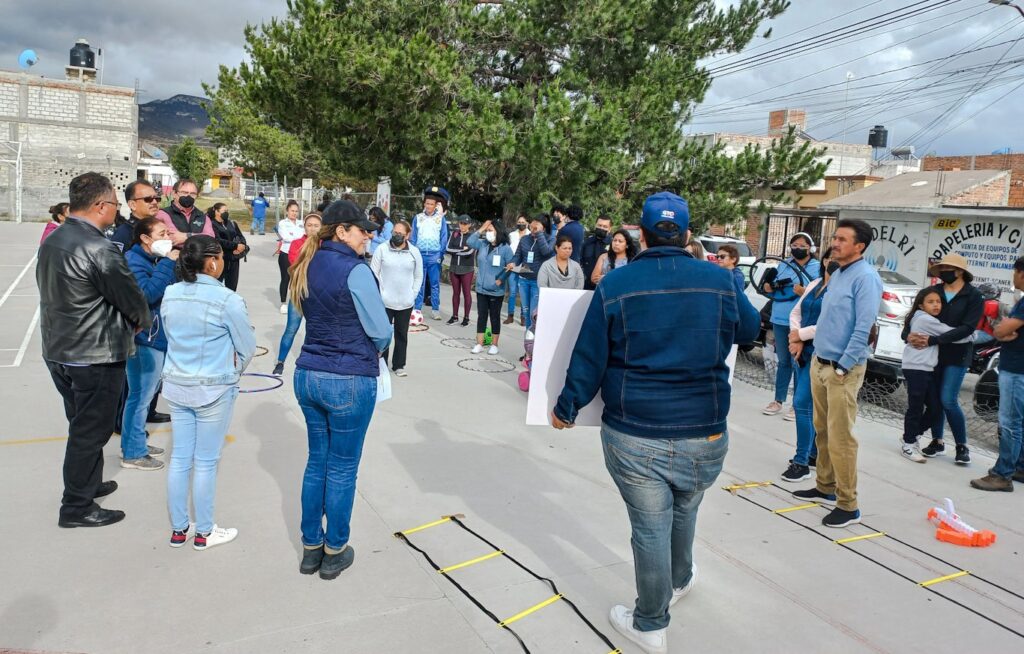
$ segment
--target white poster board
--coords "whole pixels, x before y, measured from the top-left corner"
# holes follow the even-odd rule
[[[593,296],[593,291],[541,288],[535,337],[527,410],[526,425],[550,425],[550,414],[563,388],[567,369],[584,318]],[[575,422],[576,426],[600,426],[603,404],[599,395],[581,411]]]
[[[391,182],[390,178],[380,178],[377,186],[376,199],[376,206],[380,207],[384,212],[386,214],[390,216],[391,212],[390,202],[391,198]]]

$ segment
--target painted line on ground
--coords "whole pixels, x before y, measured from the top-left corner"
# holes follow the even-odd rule
[[[9,440],[0,440],[0,446],[10,446],[64,441],[68,440],[68,436],[57,436],[53,437],[46,437],[25,439]],[[170,428],[165,429],[151,430],[149,435],[164,433],[172,433]],[[233,435],[229,434],[225,436],[225,443],[234,443],[238,439]]]
[[[32,259],[24,266],[20,274],[15,279],[2,296],[0,296],[0,308],[13,293],[15,289],[27,273],[30,268],[35,264],[37,257],[33,255]]]
[[[21,344],[17,351],[13,364],[0,365],[0,368],[13,368],[20,367],[37,325],[39,321],[41,308],[38,305],[28,328],[24,336]]]

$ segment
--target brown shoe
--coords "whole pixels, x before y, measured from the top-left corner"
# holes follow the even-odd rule
[[[525,326],[525,320],[521,315],[519,319],[519,323],[521,326]]]
[[[984,477],[979,479],[971,480],[970,485],[974,488],[987,491],[995,491],[1014,492],[1013,484],[1011,480],[993,474],[989,474]]]
[[[514,322],[514,315],[509,315],[503,322],[503,324],[507,325],[515,323]]]
[[[1018,481],[1016,482],[1024,483],[1024,471],[1019,470],[1014,473],[1012,477],[1013,481]]]

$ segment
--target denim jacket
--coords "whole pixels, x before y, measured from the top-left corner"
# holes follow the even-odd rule
[[[492,296],[504,296],[506,287],[504,279],[508,276],[501,277],[503,272],[508,263],[512,262],[513,254],[507,243],[494,247],[477,232],[473,232],[468,238],[467,245],[477,251],[478,273],[476,277],[476,291],[481,294]],[[498,278],[503,280],[502,286],[497,284]],[[500,265],[494,266],[495,256]]]
[[[235,384],[254,356],[256,346],[254,333],[243,298],[224,286],[221,282],[201,273],[194,283],[180,282],[167,288],[160,308],[168,346],[162,377],[165,381],[184,386]]]
[[[680,247],[653,247],[641,253],[627,266],[611,270],[598,285],[586,315],[571,358],[563,390],[553,411],[562,420],[571,423],[600,390],[604,405],[603,422],[616,431],[643,438],[681,438],[704,437],[725,431],[730,404],[729,371],[725,361],[733,343],[749,343],[757,337],[761,318],[744,294],[738,293],[731,273],[708,262],[698,261]]]

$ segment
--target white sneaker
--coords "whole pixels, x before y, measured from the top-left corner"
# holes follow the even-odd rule
[[[782,404],[776,401],[772,401],[761,411],[765,415],[776,415],[781,412],[783,408]]]
[[[288,313],[288,309],[287,304],[282,304],[280,308],[280,314],[285,315]]]
[[[233,541],[238,536],[238,530],[234,528],[220,528],[216,524],[208,534],[202,534],[196,531],[193,541],[193,546],[195,550],[204,550]]]
[[[535,337],[533,332],[529,330],[526,330],[525,335],[525,340],[534,340]]]
[[[435,310],[432,310],[432,319],[438,321],[442,319],[442,316],[440,312]]]
[[[491,345],[488,351],[488,354],[493,356],[499,354],[499,348],[495,345]]]
[[[407,374],[404,368],[402,368],[395,370],[396,377],[407,377]]]
[[[643,632],[636,629],[633,624],[633,610],[621,605],[616,605],[611,610],[609,618],[611,624],[619,633],[637,645],[645,652],[649,654],[667,654],[667,629]]]
[[[913,462],[920,463],[925,463],[926,459],[921,452],[919,443],[910,444],[906,443],[900,437],[901,451],[901,455],[905,458]]]
[[[673,588],[673,592],[669,607],[674,606],[678,601],[690,593],[697,579],[698,573],[698,569],[695,563],[692,566],[692,573],[691,578],[687,584],[683,587],[678,589]]]
[[[784,420],[792,422],[796,420],[795,409],[791,406],[789,410],[784,416]]]
[[[471,353],[475,354],[479,354],[483,352],[483,345],[479,344],[477,344],[471,349]]]

